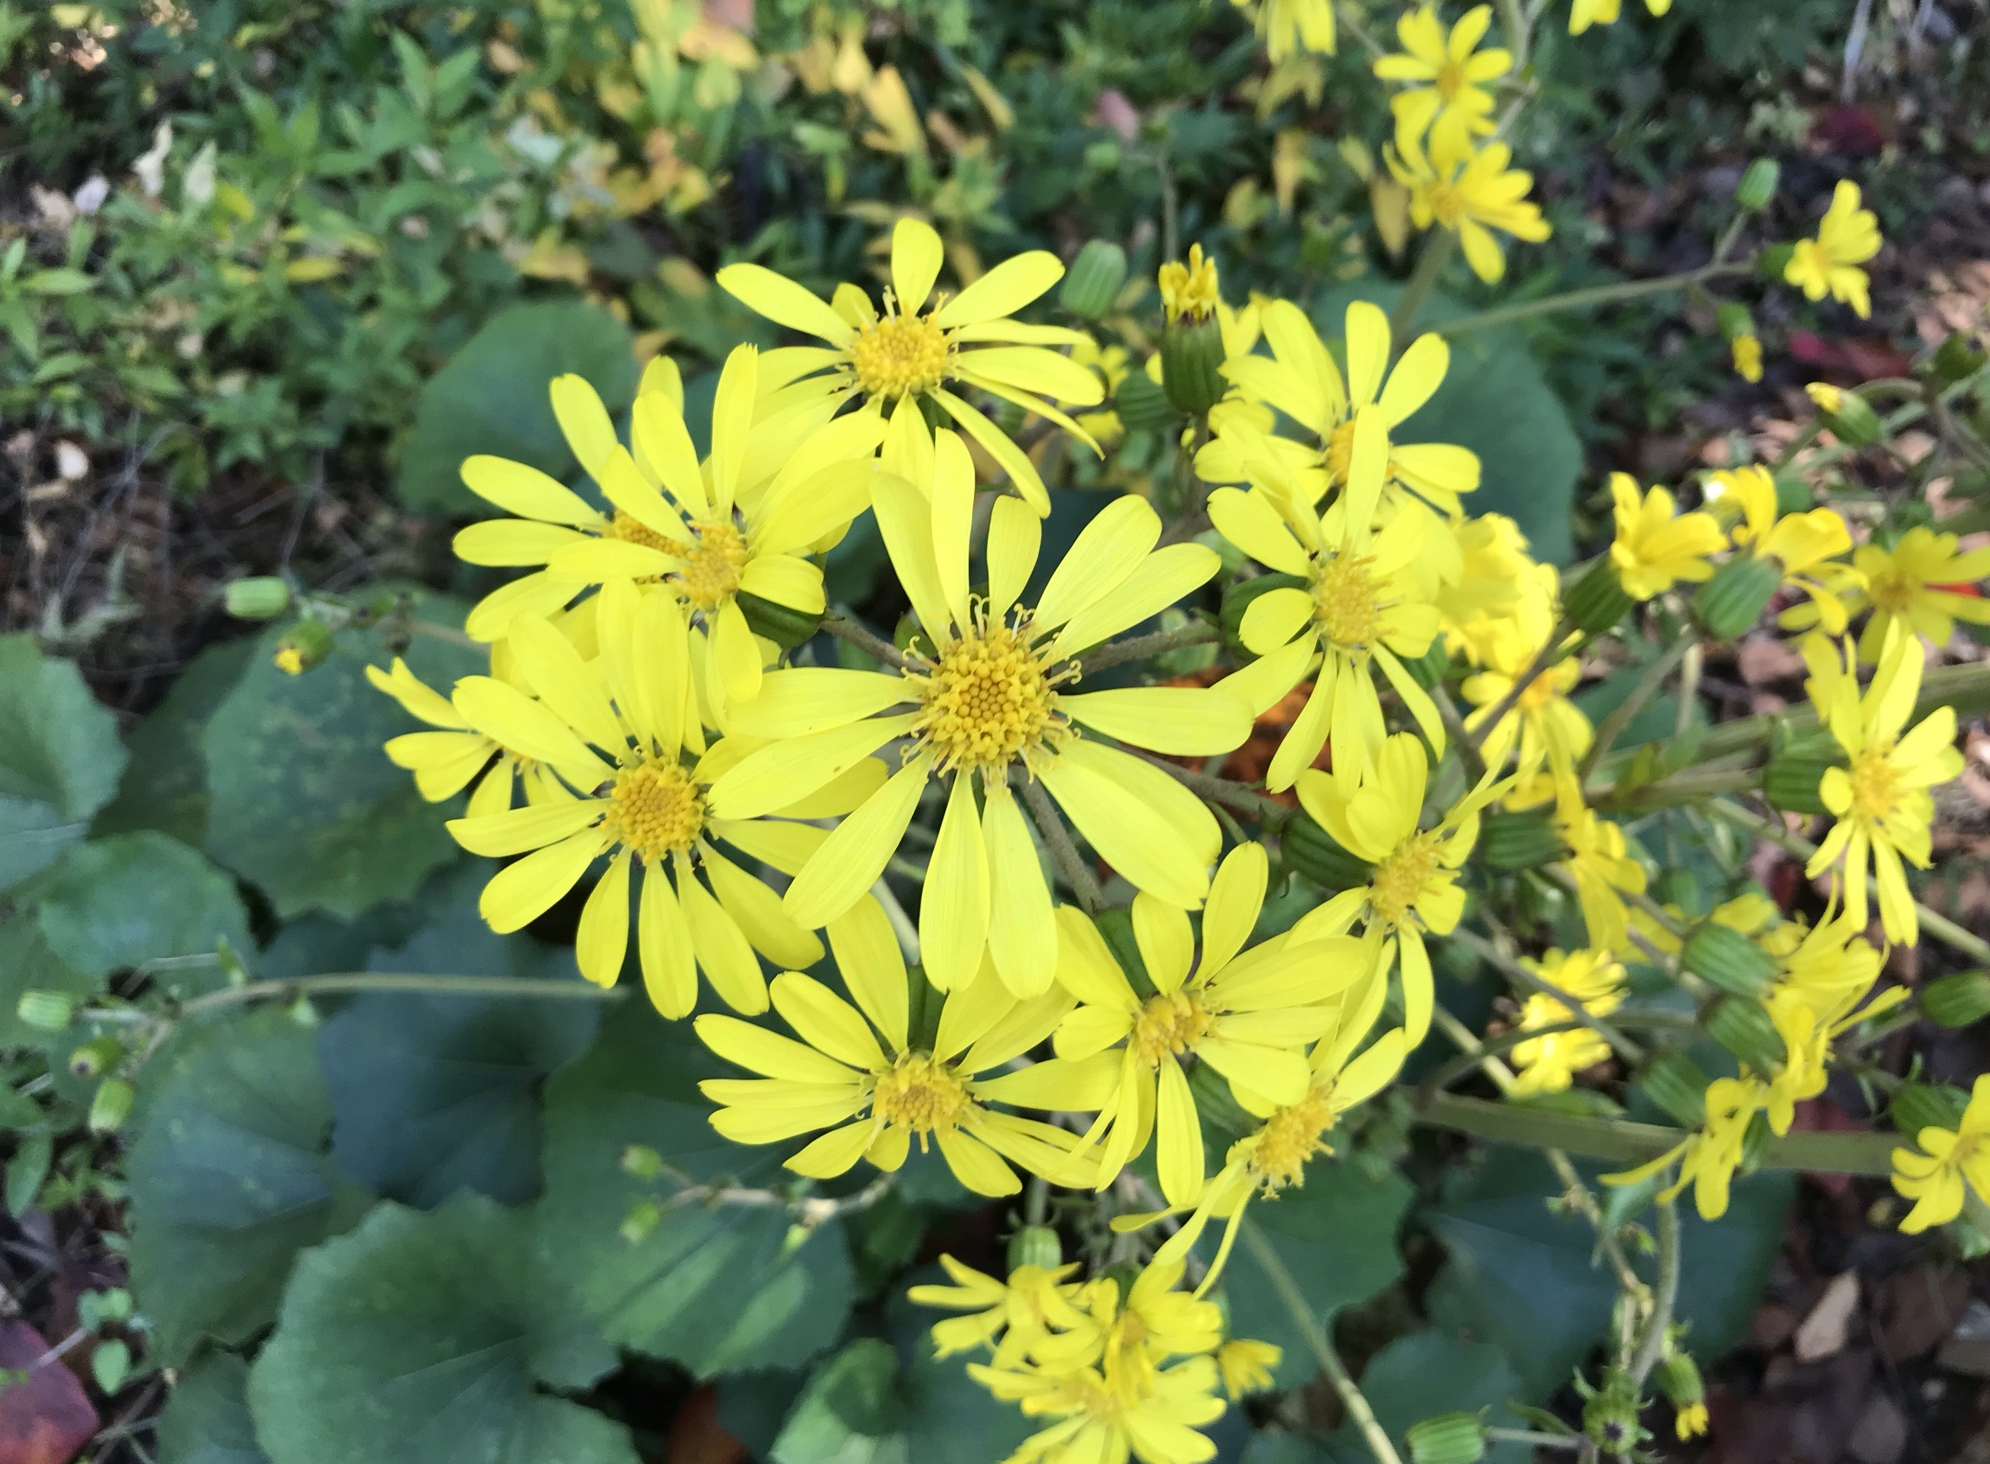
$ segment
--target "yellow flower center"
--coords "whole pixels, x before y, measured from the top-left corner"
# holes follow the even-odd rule
[[[1407,839],[1381,861],[1371,879],[1369,902],[1377,920],[1392,927],[1404,923],[1417,900],[1427,892],[1440,872],[1439,841],[1436,832],[1424,832]]]
[[[1876,607],[1896,615],[1904,615],[1910,612],[1923,587],[1919,582],[1900,572],[1882,572],[1869,578],[1867,593]]]
[[[933,314],[918,316],[889,313],[861,327],[850,349],[852,370],[860,387],[871,397],[895,398],[931,392],[946,379],[951,346],[946,331],[937,324]]]
[[[1437,73],[1435,85],[1441,96],[1447,103],[1455,100],[1458,94],[1467,85],[1463,67],[1454,60],[1447,60]]]
[[[691,523],[694,538],[691,546],[678,545],[671,551],[684,559],[684,566],[671,577],[680,583],[685,598],[696,608],[709,612],[719,608],[738,591],[748,554],[747,540],[729,517]]]
[[[675,556],[684,553],[684,546],[678,541],[656,531],[624,511],[617,509],[610,520],[609,533],[611,537]]]
[[[615,781],[603,830],[647,861],[659,860],[670,853],[690,851],[705,823],[705,806],[696,787],[682,767],[674,763],[655,760],[621,770]]]
[[[1322,1139],[1338,1119],[1331,1100],[1332,1084],[1324,1084],[1311,1089],[1299,1102],[1280,1108],[1263,1126],[1248,1161],[1252,1177],[1267,1195],[1289,1186],[1303,1185],[1304,1165],[1313,1157],[1334,1152]]]
[[[916,731],[942,774],[957,769],[979,769],[985,777],[998,776],[1012,762],[1062,735],[1067,723],[1057,708],[1055,685],[1065,677],[1047,669],[1039,653],[1030,646],[1023,626],[977,624],[968,630],[921,681],[924,715]]]
[[[1822,279],[1827,276],[1832,266],[1830,253],[1820,240],[1805,238],[1796,242],[1793,248],[1794,261],[1799,272]]]
[[[1150,1067],[1156,1067],[1164,1056],[1192,1051],[1213,1030],[1214,1020],[1192,993],[1179,989],[1171,995],[1156,995],[1147,1002],[1136,1020],[1129,1039],[1132,1050]]]
[[[1861,818],[1872,821],[1882,820],[1894,811],[1902,791],[1897,770],[1891,760],[1892,745],[1868,747],[1853,759],[1849,770],[1853,810]]]
[[[1354,424],[1351,418],[1335,428],[1328,438],[1323,453],[1324,463],[1333,482],[1345,483],[1350,470],[1354,432]]]
[[[950,1068],[925,1053],[905,1053],[889,1070],[877,1077],[872,1097],[873,1115],[889,1127],[904,1129],[923,1137],[935,1131],[950,1132],[958,1126],[974,1106],[966,1087]]]
[[[1337,555],[1323,562],[1316,571],[1312,589],[1316,624],[1322,635],[1335,645],[1352,649],[1368,647],[1378,636],[1379,611],[1383,608],[1378,602],[1376,585],[1370,573],[1373,557]]]
[[[1466,212],[1466,200],[1462,193],[1449,183],[1439,181],[1427,185],[1424,194],[1426,204],[1436,222],[1445,227],[1456,231]]]

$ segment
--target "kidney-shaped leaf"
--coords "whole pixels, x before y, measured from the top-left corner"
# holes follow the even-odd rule
[[[30,635],[0,636],[0,891],[8,890],[52,863],[62,850],[82,837],[92,815],[113,795],[126,757],[113,716],[96,702],[73,663],[44,656]]]

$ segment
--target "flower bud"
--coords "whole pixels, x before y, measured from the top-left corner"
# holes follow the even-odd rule
[[[76,1004],[73,997],[65,993],[40,990],[30,990],[23,993],[17,1004],[16,1013],[19,1020],[25,1025],[40,1031],[59,1032],[66,1030],[73,1022]]]
[[[1705,1093],[1710,1081],[1704,1071],[1684,1052],[1674,1049],[1662,1053],[1649,1064],[1639,1076],[1638,1085],[1648,1098],[1683,1128],[1697,1129],[1705,1122]]]
[[[248,620],[263,620],[272,619],[286,612],[291,604],[291,593],[288,585],[280,578],[264,576],[239,579],[228,584],[224,592],[224,607],[231,617]]]
[[[275,665],[287,674],[298,675],[313,668],[329,656],[334,647],[333,631],[322,621],[310,616],[293,625],[278,641],[272,658]]]
[[[1343,847],[1320,825],[1302,811],[1291,819],[1282,835],[1281,850],[1291,867],[1331,892],[1350,889],[1367,884],[1373,875],[1375,868]]]
[[[1978,970],[1958,973],[1937,979],[1921,989],[1921,1003],[1924,1014],[1939,1025],[1952,1028],[1968,1027],[1990,1013],[1990,971]]]
[[[1693,1358],[1685,1351],[1673,1350],[1661,1359],[1656,1372],[1659,1386],[1675,1410],[1677,1435],[1682,1440],[1707,1430],[1704,1380]]]
[[[1875,441],[1880,433],[1880,425],[1876,414],[1870,404],[1856,392],[1842,389],[1826,383],[1815,382],[1807,384],[1805,390],[1819,409],[1824,425],[1847,446],[1862,447]]]
[[[1122,381],[1114,396],[1115,409],[1127,431],[1159,430],[1177,419],[1179,415],[1163,387],[1142,371],[1131,371]]]
[[[107,1072],[123,1059],[126,1049],[116,1038],[105,1035],[93,1038],[72,1050],[67,1061],[68,1070],[74,1078],[85,1081],[95,1080]]]
[[[1895,1128],[1911,1142],[1925,1129],[1933,1127],[1953,1132],[1958,1129],[1968,1101],[1968,1094],[1958,1088],[1947,1085],[1933,1085],[1910,1081],[1903,1084],[1890,1101],[1888,1115]]]
[[[637,1202],[628,1212],[618,1228],[618,1233],[624,1242],[631,1245],[638,1244],[654,1232],[663,1217],[662,1207],[654,1200],[644,1199]]]
[[[1056,1231],[1044,1225],[1025,1225],[1010,1238],[1007,1249],[1007,1264],[1011,1274],[1027,1265],[1046,1270],[1055,1269],[1063,1263],[1061,1241]]]
[[[1411,1426],[1406,1435],[1411,1464],[1478,1464],[1486,1455],[1486,1437],[1483,1423],[1474,1413],[1455,1412],[1428,1417]]]
[[[112,1133],[121,1128],[131,1113],[135,1100],[135,1089],[132,1083],[122,1078],[111,1078],[100,1084],[93,1096],[88,1114],[87,1124],[91,1133]]]
[[[1084,245],[1072,262],[1063,280],[1060,292],[1060,302],[1067,310],[1087,320],[1096,320],[1105,315],[1117,299],[1128,275],[1128,260],[1120,244],[1095,238]]]
[[[1958,331],[1950,334],[1936,350],[1925,369],[1929,384],[1938,388],[1950,386],[1971,376],[1982,369],[1990,357],[1968,334]]]
[[[1613,1370],[1607,1378],[1604,1386],[1590,1395],[1583,1409],[1583,1430],[1590,1440],[1607,1454],[1626,1455],[1646,1436],[1638,1421],[1642,1400],[1637,1387],[1626,1374]]]
[[[1707,1031],[1722,1047],[1755,1072],[1768,1072],[1788,1059],[1787,1046],[1766,1009],[1757,1001],[1744,997],[1730,995],[1722,997],[1713,1004],[1706,1017]]]
[[[1709,922],[1698,926],[1686,939],[1682,952],[1684,967],[1724,992],[1759,999],[1775,975],[1775,961],[1767,952],[1743,935],[1727,926]]]
[[[1563,612],[1570,622],[1587,635],[1600,635],[1614,628],[1635,603],[1633,598],[1622,586],[1615,568],[1607,557],[1598,559],[1580,578],[1563,591]]]
[[[1834,739],[1825,731],[1792,739],[1771,753],[1763,773],[1763,791],[1768,802],[1778,810],[1809,815],[1820,815],[1828,811],[1821,799],[1820,788],[1825,772],[1834,766],[1844,766],[1845,759]]]
[[[791,650],[812,638],[820,628],[823,618],[821,614],[811,614],[740,590],[735,596],[750,629],[756,634],[773,642],[784,651]]]
[[[1228,385],[1219,371],[1226,354],[1218,321],[1212,316],[1201,319],[1186,314],[1165,326],[1161,347],[1163,385],[1168,400],[1180,411],[1191,416],[1202,416],[1223,397]]]
[[[1717,307],[1716,317],[1717,327],[1725,339],[1731,341],[1740,336],[1752,336],[1757,334],[1752,315],[1745,305],[1728,300]]]
[[[1710,635],[1721,641],[1734,641],[1755,625],[1782,583],[1782,570],[1775,560],[1750,554],[1735,557],[1721,567],[1699,588],[1694,600],[1694,611]]]
[[[639,1179],[654,1179],[662,1173],[664,1165],[661,1155],[651,1147],[631,1143],[623,1148],[619,1158],[619,1166],[624,1173]]]
[[[1514,871],[1544,866],[1564,856],[1566,847],[1547,809],[1488,814],[1482,821],[1476,852],[1485,866],[1495,870]]]
[[[1744,209],[1754,212],[1764,211],[1773,199],[1778,187],[1780,171],[1779,164],[1771,158],[1756,158],[1746,167],[1736,190],[1736,202]]]

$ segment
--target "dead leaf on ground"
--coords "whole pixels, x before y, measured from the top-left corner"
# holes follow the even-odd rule
[[[1793,1340],[1793,1349],[1798,1361],[1811,1362],[1834,1356],[1844,1350],[1858,1305],[1860,1286],[1857,1271],[1846,1271],[1833,1278],[1823,1295],[1798,1327]]]
[[[100,1419],[76,1376],[58,1360],[46,1360],[50,1345],[35,1328],[23,1322],[0,1323],[0,1369],[25,1370],[26,1379],[0,1390],[0,1464],[68,1464],[100,1428]]]

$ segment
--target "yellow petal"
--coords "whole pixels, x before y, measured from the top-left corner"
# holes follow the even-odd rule
[[[873,1126],[868,1122],[854,1122],[820,1136],[784,1162],[788,1169],[805,1176],[820,1179],[834,1178],[847,1172],[862,1158],[873,1137]]]
[[[578,463],[591,476],[596,476],[617,442],[614,426],[602,401],[590,383],[580,376],[569,373],[554,379],[549,389],[553,411],[569,447]]]
[[[1180,1066],[1172,1057],[1164,1058],[1158,1069],[1157,1166],[1162,1193],[1171,1206],[1192,1206],[1200,1194],[1204,1177],[1204,1155],[1200,1125],[1194,1101]]]
[[[584,977],[597,986],[610,987],[616,983],[626,956],[629,928],[630,880],[631,854],[624,850],[612,859],[607,871],[590,895],[583,910],[576,941],[576,961]]]
[[[1042,781],[1078,830],[1107,862],[1139,888],[1188,909],[1200,906],[1209,884],[1206,868],[1222,838],[1212,814],[1164,773],[1148,768],[1169,790],[1164,801],[1153,800],[1160,786],[1132,770],[1147,767],[1126,754],[1077,741],[1041,769]]]
[[[506,867],[491,879],[480,896],[479,911],[494,930],[507,934],[523,928],[548,910],[573,888],[607,841],[599,832],[590,828],[535,852]]]
[[[1252,718],[1249,706],[1236,693],[1214,688],[1186,687],[1127,687],[1089,693],[1062,695],[1058,704],[1073,719],[1127,744],[1171,755],[1202,756],[1229,752],[1242,745],[1251,734]]]
[[[953,644],[951,618],[934,550],[933,511],[925,496],[901,479],[885,476],[874,485],[873,510],[893,567],[919,621],[942,651]]]
[[[913,687],[897,672],[872,672],[831,667],[790,667],[765,674],[757,697],[731,711],[731,730],[744,736],[771,739],[795,738],[847,725],[914,698]]]
[[[845,726],[775,742],[750,754],[716,781],[708,794],[708,808],[715,817],[752,819],[782,809],[819,790],[868,757],[887,742],[910,731],[920,714],[909,713],[894,717],[873,717]]]
[[[776,966],[795,968],[811,966],[823,956],[823,945],[814,935],[795,924],[784,912],[780,897],[764,883],[708,847],[701,851],[702,864],[720,905],[740,928],[751,945]]]
[[[975,512],[975,472],[968,449],[958,433],[943,428],[935,434],[935,469],[930,500],[934,559],[940,593],[956,626],[970,623],[968,565]]]
[[[452,542],[453,552],[466,563],[485,566],[510,567],[546,564],[561,551],[578,545],[597,541],[568,527],[519,519],[485,521],[468,525],[457,533]]]
[[[1035,510],[1018,498],[1001,497],[993,504],[985,547],[988,576],[989,610],[992,618],[1004,616],[1020,596],[1037,563],[1041,538],[1041,519]]]
[[[1136,943],[1149,977],[1158,991],[1164,994],[1174,993],[1189,974],[1194,962],[1194,939],[1186,910],[1143,892],[1136,894],[1132,906],[1132,925]]]
[[[747,561],[741,576],[740,589],[749,594],[808,615],[821,615],[827,608],[822,570],[808,560],[785,554],[758,554]]]
[[[967,326],[1010,316],[1042,295],[1060,280],[1065,270],[1055,255],[1041,250],[1014,256],[998,264],[960,292],[939,311],[935,321],[943,328]]]
[[[877,900],[866,894],[842,915],[829,922],[826,931],[838,970],[855,1004],[879,1031],[894,1054],[908,1048],[908,975],[899,941],[888,917]]]
[[[655,1009],[667,1018],[676,1019],[689,1015],[697,1001],[697,981],[690,929],[676,895],[661,865],[649,865],[643,870],[639,914],[638,948],[645,989]]]
[[[1213,578],[1220,568],[1221,558],[1205,545],[1191,543],[1168,545],[1147,556],[1120,585],[1071,618],[1057,638],[1054,651],[1060,656],[1072,656],[1161,613]]]
[[[877,793],[840,823],[793,881],[783,901],[791,917],[804,926],[816,929],[844,912],[874,884],[896,850],[911,819],[931,770],[929,762],[915,759],[893,775]]]
[[[1034,623],[1043,630],[1058,627],[1121,584],[1155,546],[1162,528],[1159,517],[1145,499],[1129,494],[1115,499],[1089,521],[1051,576],[1037,605]]]
[[[1202,970],[1205,974],[1217,972],[1234,959],[1255,927],[1260,915],[1268,883],[1268,857],[1262,844],[1252,843],[1237,846],[1223,859],[1212,882],[1202,921]]]
[[[944,249],[939,234],[924,221],[906,216],[898,222],[893,231],[890,259],[891,278],[900,312],[918,314],[931,293],[944,259]]]
[[[1058,931],[1057,982],[1077,1000],[1109,1008],[1131,1004],[1135,999],[1133,990],[1100,933],[1084,913],[1072,906],[1059,906],[1056,912]]]
[[[771,987],[774,1006],[804,1042],[819,1052],[861,1071],[878,1072],[890,1065],[869,1026],[856,1009],[835,995],[828,987],[806,975],[790,972],[777,976]]]
[[[628,743],[596,666],[582,660],[571,641],[541,618],[520,616],[509,627],[505,640],[520,674],[550,711],[594,745],[618,754]]]
[[[632,414],[632,437],[637,461],[648,469],[675,500],[699,518],[711,511],[697,452],[683,420],[681,410],[660,393],[638,398]]]
[[[566,771],[574,769],[582,786],[592,786],[613,776],[613,768],[589,750],[566,721],[549,709],[508,684],[483,676],[470,676],[459,679],[453,693],[454,704],[467,721],[514,752]]]
[[[727,1014],[706,1014],[695,1019],[695,1032],[702,1043],[722,1059],[746,1070],[773,1078],[827,1086],[858,1083],[859,1074],[831,1057],[806,1044]]]
[[[1050,508],[1048,492],[1033,462],[1002,429],[977,408],[960,397],[946,390],[935,390],[931,396],[960,427],[990,454],[1007,475],[1025,502],[1040,516],[1048,515]]]
[[[947,992],[972,980],[979,971],[987,941],[990,901],[988,862],[970,777],[956,774],[922,888],[919,922],[920,948],[927,975],[937,989]]]
[[[992,1197],[1002,1197],[1021,1191],[1021,1182],[1006,1162],[977,1139],[957,1130],[939,1129],[935,1134],[942,1154],[956,1178],[970,1191]]]
[[[767,1009],[767,988],[757,957],[735,921],[701,884],[685,855],[674,855],[671,873],[689,930],[697,961],[715,993],[735,1010],[751,1016]]]
[[[590,528],[602,524],[602,515],[578,495],[541,470],[491,455],[474,455],[464,460],[459,473],[464,483],[474,493],[498,507],[521,518]]]
[[[722,268],[715,277],[716,283],[755,312],[793,330],[839,345],[847,344],[856,333],[825,301],[800,285],[758,264],[740,263]]]
[[[988,856],[990,895],[989,952],[1003,984],[1018,997],[1034,997],[1049,989],[1055,978],[1058,950],[1056,921],[1050,891],[1026,822],[1007,784],[998,784],[984,793],[983,837]]]
[[[539,849],[568,838],[599,821],[606,808],[602,802],[588,799],[511,809],[487,816],[449,820],[447,827],[459,844],[469,852],[487,857],[505,857]]]

